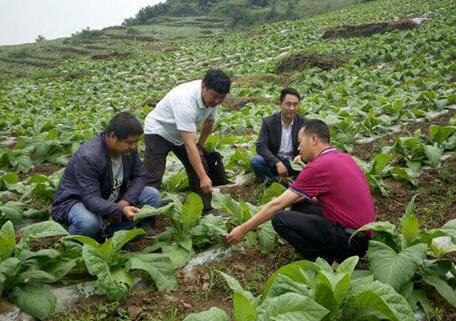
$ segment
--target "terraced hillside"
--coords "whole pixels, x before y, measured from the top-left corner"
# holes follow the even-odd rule
[[[146,39],[130,42],[121,49],[123,29],[106,30],[117,37],[112,50],[98,50],[97,42],[84,45],[91,55],[105,55],[95,59],[81,55],[56,67],[42,66],[19,78],[6,77],[0,84],[0,225],[0,293],[31,314],[46,316],[53,313],[53,299],[36,290],[43,284],[58,285],[97,279],[97,300],[93,297],[67,312],[52,316],[51,320],[179,320],[190,314],[218,306],[236,320],[288,320],[290,310],[297,311],[296,320],[306,320],[311,305],[317,312],[309,320],[347,320],[343,304],[366,305],[356,291],[369,291],[369,300],[382,308],[367,315],[351,314],[353,320],[412,320],[415,313],[437,320],[456,320],[455,266],[456,236],[456,33],[456,1],[419,1],[378,0],[307,19],[267,24],[246,32],[210,32],[202,38],[190,34],[173,39]],[[295,87],[302,94],[301,113],[308,117],[322,119],[330,125],[334,144],[357,157],[365,172],[374,195],[378,219],[383,222],[374,227],[378,237],[366,259],[349,261],[334,277],[323,263],[298,265],[278,271],[296,282],[274,299],[275,305],[268,300],[269,290],[277,280],[265,281],[277,269],[298,259],[291,249],[277,239],[270,225],[264,225],[243,244],[233,249],[229,258],[200,266],[186,274],[180,269],[196,254],[210,247],[221,247],[223,234],[253,214],[259,206],[283,190],[278,184],[268,189],[254,180],[220,188],[217,204],[228,216],[224,218],[202,218],[194,195],[186,199],[190,213],[177,205],[158,217],[158,228],[169,237],[128,243],[125,252],[120,248],[136,234],[116,238],[115,259],[104,265],[102,273],[90,268],[89,247],[98,247],[86,240],[83,247],[65,237],[61,228],[47,221],[53,193],[69,156],[80,144],[102,129],[113,114],[121,110],[130,110],[142,120],[168,90],[180,83],[201,77],[208,68],[222,68],[233,77],[234,85],[216,123],[216,131],[207,142],[208,149],[222,151],[230,179],[252,172],[249,162],[255,151],[254,145],[262,118],[277,109],[278,92],[285,86]],[[328,293],[337,291],[340,279],[350,280],[333,305],[312,296],[316,289],[292,273],[306,268],[327,277]],[[164,189],[172,195],[188,195],[184,171],[177,169],[166,177]],[[195,215],[194,226],[185,234],[169,234],[176,222],[171,216]],[[222,310],[212,310],[191,320],[227,320]],[[133,286],[133,277],[146,275],[152,280],[147,287]],[[34,295],[49,299],[38,307],[21,298]],[[234,281],[216,270],[230,274],[239,279],[243,289]],[[306,299],[309,305],[290,304],[293,295],[297,301]],[[374,278],[360,279],[360,269]],[[15,230],[23,237],[16,245]],[[161,271],[154,274],[145,264]],[[129,277],[113,272],[125,270]],[[13,49],[0,47],[0,53]],[[15,59],[27,59],[19,54]]]

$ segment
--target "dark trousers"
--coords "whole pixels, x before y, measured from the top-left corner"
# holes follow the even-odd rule
[[[187,173],[189,180],[190,189],[201,196],[203,203],[204,211],[212,209],[211,203],[212,193],[203,193],[200,187],[200,181],[198,176],[192,166],[188,157],[185,145],[175,145],[159,135],[149,134],[145,136],[145,150],[144,165],[147,177],[147,185],[157,188],[161,185],[166,166],[166,157],[171,150],[183,164]],[[208,166],[205,158],[201,156],[202,164],[207,174],[208,172]]]
[[[340,262],[351,256],[364,256],[368,247],[368,237],[362,232],[355,235],[349,243],[352,231],[347,231],[338,224],[331,222],[324,218],[321,206],[307,203],[300,203],[292,206],[291,210],[284,210],[277,213],[272,220],[273,227],[278,234],[289,243],[306,259],[314,261],[317,257],[321,257],[331,264],[334,260]]]
[[[263,180],[267,179],[272,180],[276,180],[278,175],[277,170],[275,166],[270,167],[267,163],[263,156],[259,155],[255,155],[251,161],[251,166],[257,178]],[[294,179],[297,177],[300,172],[292,169],[291,165],[289,160],[285,159],[280,159],[281,161],[287,169],[290,177]]]

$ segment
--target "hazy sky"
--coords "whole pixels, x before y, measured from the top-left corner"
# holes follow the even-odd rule
[[[43,35],[47,39],[57,38],[67,36],[86,27],[93,29],[97,29],[113,25],[119,25],[126,18],[134,16],[139,9],[145,6],[155,4],[161,2],[160,0],[0,0],[0,45],[33,42],[39,34]]]

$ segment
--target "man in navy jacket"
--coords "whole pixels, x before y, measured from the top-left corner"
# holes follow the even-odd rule
[[[256,145],[257,156],[256,154],[251,161],[251,165],[256,175],[260,179],[267,179],[274,180],[278,178],[294,177],[298,175],[300,171],[294,171],[290,164],[300,158],[298,154],[298,132],[305,124],[307,120],[298,114],[298,110],[301,98],[298,92],[292,88],[285,88],[281,91],[280,98],[280,111],[270,116],[264,118]]]
[[[142,206],[146,204],[157,208],[160,200],[158,189],[145,186],[146,179],[143,165],[137,150],[137,144],[143,132],[142,125],[136,117],[126,112],[120,112],[112,118],[105,131],[81,145],[71,158],[66,168],[56,192],[52,210],[52,218],[57,222],[68,225],[69,233],[89,236],[95,238],[112,235],[117,230],[134,228],[135,224],[131,221]],[[110,223],[105,227],[106,222]]]

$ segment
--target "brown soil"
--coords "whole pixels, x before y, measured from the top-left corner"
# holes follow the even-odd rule
[[[32,241],[30,245],[30,250],[33,251],[38,251],[44,249],[55,248],[56,245],[61,238],[61,236],[57,236],[55,237],[50,237],[37,239]]]
[[[287,73],[304,70],[305,68],[316,67],[324,70],[328,70],[339,67],[345,63],[348,59],[348,57],[333,57],[329,55],[324,54],[310,53],[301,53],[289,56],[281,60],[276,67],[276,73]]]
[[[62,168],[62,166],[50,163],[45,163],[41,164],[35,165],[35,167],[30,171],[26,174],[27,177],[35,175],[41,175],[48,176],[56,172]]]
[[[241,200],[252,203],[253,204],[257,204],[259,200],[261,195],[260,182],[256,180],[251,180],[246,183],[242,185],[231,186],[227,185],[220,188],[220,192],[223,194],[230,194],[232,198],[238,201]]]
[[[361,143],[363,144],[355,143],[353,146],[353,150],[352,154],[357,157],[366,161],[381,150],[382,146],[386,146],[394,144],[397,138],[401,136],[413,134],[416,130],[420,129],[423,134],[427,134],[429,129],[430,125],[436,125],[443,126],[448,125],[449,120],[456,115],[456,110],[450,109],[448,113],[439,116],[429,121],[415,122],[404,125],[399,132],[391,133],[384,136],[380,139],[369,143]]]
[[[415,194],[419,194],[415,202],[415,212],[422,226],[429,228],[439,228],[451,219],[456,218],[456,158],[452,157],[443,163],[440,168],[423,171],[418,181],[418,187],[415,188],[409,185],[389,178],[386,182],[389,193],[389,197],[383,197],[379,195],[374,196],[376,212],[378,216],[378,220],[387,221],[397,224],[404,213],[408,203]]]
[[[259,96],[243,97],[238,97],[229,95],[225,100],[224,99],[223,106],[229,111],[234,111],[239,109],[243,107],[247,104],[250,103],[259,104],[263,103],[263,104],[272,102],[270,100],[270,99],[263,97]]]
[[[178,289],[168,294],[162,294],[150,289],[134,292],[122,305],[128,307],[129,314],[132,320],[137,320],[138,315],[159,318],[165,316],[171,310],[175,309],[175,313],[182,318],[191,313],[202,311],[215,306],[223,309],[229,313],[232,309],[232,303],[231,298],[232,292],[228,287],[225,282],[216,271],[220,270],[231,275],[240,281],[245,288],[256,295],[260,294],[265,280],[278,268],[293,261],[296,257],[293,250],[287,245],[281,245],[271,254],[267,256],[260,256],[257,249],[252,247],[246,248],[242,251],[236,251],[233,256],[228,259],[197,268],[186,276],[178,271]]]
[[[323,39],[334,38],[344,38],[355,37],[370,36],[376,34],[389,32],[397,30],[409,30],[417,28],[419,25],[411,20],[400,20],[402,21],[386,22],[357,25],[354,26],[352,25],[339,26],[328,29],[323,36]]]
[[[5,148],[12,149],[16,146],[17,140],[18,139],[14,136],[9,136],[4,138],[6,139],[2,142],[1,143]]]
[[[91,58],[91,59],[98,60],[104,60],[121,59],[125,59],[129,57],[130,55],[130,54],[126,52],[121,52],[116,51],[112,52],[106,53],[92,55]]]

